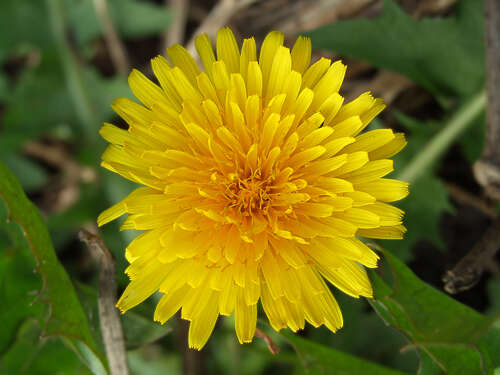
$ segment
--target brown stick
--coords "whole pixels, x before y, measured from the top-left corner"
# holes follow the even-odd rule
[[[124,336],[119,313],[115,306],[116,300],[116,281],[115,260],[103,240],[99,235],[92,233],[85,229],[81,229],[78,235],[79,239],[87,245],[93,256],[100,263],[99,284],[99,292],[98,305],[101,330],[110,370],[112,375],[129,375],[129,371],[126,353]]]
[[[107,2],[107,0],[93,0],[96,13],[98,19],[103,32],[105,41],[110,53],[111,60],[117,72],[121,75],[126,76],[130,70],[130,65],[127,53],[123,43],[120,38],[112,20]]]
[[[165,33],[164,38],[163,49],[162,53],[165,53],[166,48],[174,44],[181,44],[184,42],[185,34],[185,29],[189,11],[189,0],[166,0],[166,3],[169,4],[173,12],[173,21],[169,29]]]
[[[500,200],[500,2],[497,0],[485,0],[485,15],[486,67],[487,77],[486,81],[487,95],[487,107],[486,118],[487,130],[485,147],[482,157],[474,166],[474,172],[477,180],[485,189],[486,193],[496,200]]]
[[[489,268],[495,254],[500,247],[500,219],[497,219],[487,230],[483,236],[470,252],[465,255],[452,270],[447,271],[443,278],[444,288],[448,293],[453,294],[470,289],[479,281],[484,270]]]

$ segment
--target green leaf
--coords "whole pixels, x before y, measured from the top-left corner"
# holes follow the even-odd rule
[[[50,375],[54,374],[75,375],[90,375],[91,373],[74,352],[59,340],[52,337],[46,337],[40,338],[42,331],[37,321],[32,319],[28,319],[21,324],[17,333],[13,344],[3,356],[0,362],[0,372],[3,374]]]
[[[133,0],[109,0],[108,3],[111,17],[119,33],[126,38],[134,38],[145,37],[156,34],[167,29],[170,24],[172,19],[172,15],[169,9],[163,6],[148,2]],[[85,44],[101,36],[102,32],[93,4],[92,0],[81,1],[67,0],[70,19],[75,28],[77,38],[81,44]]]
[[[476,0],[464,0],[457,2],[455,15],[443,18],[416,20],[406,13],[392,0],[385,0],[382,14],[374,20],[361,19],[341,21],[318,29],[310,33],[314,47],[326,49],[372,63],[376,67],[387,69],[402,73],[435,94],[467,96],[477,92],[484,84],[485,74],[483,30],[483,2]]]
[[[410,342],[405,349],[416,349],[424,355],[431,357],[437,365],[449,375],[460,374],[492,374],[494,369],[500,362],[498,355],[500,348],[500,327],[494,323],[497,319],[486,317],[437,290],[422,281],[408,268],[390,252],[385,252],[385,258],[392,270],[393,278],[392,287],[373,271],[370,272],[374,290],[374,299],[370,302],[378,314],[388,324],[401,331]]]
[[[43,336],[58,336],[69,343],[95,374],[107,374],[105,361],[92,335],[87,318],[78,299],[72,284],[66,272],[58,260],[53,248],[47,229],[39,212],[33,204],[27,198],[17,180],[4,164],[0,162],[0,194],[5,204],[8,214],[7,220],[17,224],[22,231],[37,262],[36,267],[42,278],[43,282],[42,288],[38,293],[37,301],[46,303],[49,307],[49,313],[44,320]]]
[[[295,334],[283,331],[282,335],[286,337],[296,351],[303,366],[309,372],[321,374],[326,374],[334,372],[337,375],[357,375],[361,374],[380,375],[403,375],[407,373],[392,369],[354,356],[347,353],[341,352],[305,339]]]
[[[7,214],[6,207],[0,203],[0,300],[2,307],[0,310],[0,320],[2,323],[0,326],[0,354],[8,350],[15,340],[16,332],[24,319],[29,316],[41,316],[45,311],[43,304],[31,304],[35,298],[33,292],[41,288],[42,284],[40,278],[35,275],[33,271],[36,266],[34,258],[30,253],[21,228],[16,223],[6,222]]]
[[[362,357],[367,360],[373,361],[403,371],[414,373],[418,366],[418,356],[412,351],[401,353],[399,349],[407,342],[405,337],[395,330],[389,329],[369,306],[365,299],[356,299],[341,292],[332,290],[342,311],[344,323],[342,329],[333,334],[327,329],[323,327],[308,332],[308,339],[338,350]],[[375,341],[377,343],[376,347],[371,347]]]

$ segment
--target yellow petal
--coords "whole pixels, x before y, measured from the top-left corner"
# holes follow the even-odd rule
[[[239,66],[240,60],[239,49],[235,38],[233,33],[229,27],[218,29],[217,36],[216,46],[217,52],[217,56],[218,60],[224,61],[229,73],[234,73],[239,72]]]
[[[383,177],[393,171],[393,161],[388,159],[384,159],[380,160],[372,161],[367,163],[362,167],[352,172],[343,175],[342,177],[354,184],[366,183],[377,179]]]
[[[368,297],[372,297],[373,294],[371,284],[365,270],[352,261],[347,259],[341,259],[341,266],[331,267],[327,265],[318,265],[318,269],[323,276],[331,283],[345,293],[359,299],[360,296]]]
[[[325,101],[328,98],[334,93],[339,91],[341,85],[345,75],[346,70],[346,66],[339,61],[336,61],[329,67],[327,71],[315,85],[313,89],[314,93],[314,99],[312,104],[310,110],[314,110],[320,107]]]
[[[197,36],[195,40],[195,46],[198,53],[205,69],[206,74],[212,79],[212,64],[216,61],[214,53],[210,39],[206,33],[204,33]]]
[[[251,342],[254,336],[256,327],[257,317],[257,305],[247,305],[244,296],[244,291],[242,288],[238,288],[238,290],[235,308],[235,328],[239,342],[242,344]]]
[[[401,225],[395,226],[384,226],[376,228],[366,229],[359,229],[357,233],[360,236],[369,238],[384,239],[402,239],[406,231],[405,227]]]
[[[389,158],[393,156],[403,149],[406,146],[407,142],[403,133],[396,133],[394,138],[389,142],[370,152],[369,156],[371,160],[381,159],[385,158]]]
[[[365,192],[373,196],[378,200],[385,202],[390,202],[397,201],[406,197],[409,193],[408,186],[410,185],[406,182],[400,181],[398,180],[381,178],[377,180],[361,184],[356,184],[355,189]]]
[[[154,261],[145,271],[134,280],[131,281],[125,290],[117,303],[117,307],[121,310],[122,313],[128,310],[142,302],[156,291],[165,277],[167,276],[162,270],[163,264]]]
[[[196,78],[200,71],[198,65],[194,59],[184,47],[178,44],[175,44],[167,48],[167,54],[173,65],[180,68],[191,83],[192,85],[196,85]]]
[[[263,77],[261,69],[257,61],[250,61],[248,65],[247,82],[247,93],[249,97],[255,95],[259,97],[262,95],[263,85]]]
[[[356,137],[356,141],[352,144],[346,147],[342,152],[351,153],[357,151],[363,151],[370,152],[380,148],[395,139],[395,135],[391,129],[376,129],[362,134]]]
[[[311,40],[307,37],[299,36],[296,41],[292,49],[291,55],[292,59],[292,69],[297,72],[302,74],[306,70],[310,63],[311,57]]]
[[[267,86],[269,79],[273,62],[275,55],[279,48],[279,47],[283,45],[284,38],[284,34],[277,31],[273,31],[268,33],[263,42],[261,47],[259,59],[259,65],[262,70],[262,74],[264,86],[264,93]]]
[[[369,211],[357,208],[350,208],[343,212],[337,213],[336,212],[335,217],[343,220],[348,221],[355,225],[359,228],[374,228],[380,226],[380,220],[379,216]]]
[[[273,97],[283,92],[283,86],[285,82],[286,78],[291,72],[291,65],[292,65],[290,52],[289,49],[283,46],[279,46],[277,50],[273,60],[269,77],[269,81],[265,92],[265,96],[266,100],[270,100]]]
[[[240,73],[246,81],[247,78],[248,66],[250,61],[257,61],[256,52],[256,45],[254,37],[250,38],[244,39],[241,50],[240,63]]]
[[[189,329],[188,338],[188,344],[190,348],[201,349],[205,345],[213,330],[219,314],[218,313],[217,304],[213,303],[208,303],[205,307],[200,313],[197,318],[191,321]]]
[[[157,56],[151,60],[152,69],[160,84],[164,91],[165,95],[168,99],[169,104],[172,106],[175,111],[179,112],[181,108],[181,99],[175,87],[175,82],[173,82],[169,79],[168,74],[172,68],[167,59],[162,56]]]
[[[132,91],[137,98],[145,105],[151,109],[154,103],[158,101],[165,101],[165,97],[163,91],[155,84],[145,77],[142,73],[135,69],[133,69],[128,78],[128,82]]]
[[[303,87],[312,88],[314,87],[327,71],[331,64],[331,60],[323,57],[315,63],[310,66],[306,71],[303,76]]]
[[[157,305],[154,314],[154,320],[159,322],[163,324],[168,320],[181,308],[184,301],[186,297],[186,294],[190,288],[189,286],[185,285],[172,293],[168,295],[164,295],[160,300]]]
[[[115,112],[123,118],[127,123],[132,124],[138,124],[144,126],[148,125],[155,120],[154,119],[152,112],[140,105],[127,98],[119,98],[114,101],[111,106]]]
[[[372,212],[380,217],[380,226],[386,226],[401,225],[404,213],[405,212],[398,208],[388,204],[380,202],[375,202],[375,203],[364,206],[363,209]]]

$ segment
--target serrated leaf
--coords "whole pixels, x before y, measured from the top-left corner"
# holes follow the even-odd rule
[[[416,20],[406,13],[392,0],[385,0],[382,14],[373,20],[359,19],[336,22],[309,33],[315,48],[329,49],[341,54],[368,61],[377,67],[391,70],[402,73],[437,95],[453,95],[466,96],[477,92],[484,84],[485,75],[484,64],[483,17],[483,2],[476,0],[463,0],[457,2],[455,15],[443,18]]]
[[[422,281],[408,268],[390,252],[385,252],[385,258],[391,268],[393,276],[392,287],[373,271],[370,272],[374,290],[374,299],[369,302],[380,316],[390,325],[404,333],[410,342],[406,349],[415,349],[431,357],[436,364],[449,375],[460,374],[492,374],[495,367],[499,365],[498,351],[500,347],[500,329],[495,323],[498,319],[486,317],[437,290]]]
[[[59,262],[55,253],[48,233],[42,218],[36,207],[28,200],[17,180],[4,164],[0,162],[0,196],[7,209],[8,215],[7,220],[18,224],[37,262],[36,267],[43,281],[42,288],[37,299],[38,303],[46,303],[49,307],[48,314],[43,321],[43,336],[58,336],[70,343],[94,374],[107,374],[105,360],[91,333],[87,319],[70,280],[65,270]]]

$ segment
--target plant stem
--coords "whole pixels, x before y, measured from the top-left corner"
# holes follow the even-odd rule
[[[57,46],[64,72],[67,86],[79,121],[84,135],[89,141],[95,141],[97,137],[97,133],[94,129],[98,122],[84,82],[82,71],[72,49],[66,34],[67,30],[67,22],[64,8],[61,0],[46,0],[54,39]]]
[[[426,147],[421,150],[416,157],[412,159],[396,178],[402,180],[410,182],[415,182],[448,148],[467,127],[472,124],[474,119],[485,109],[486,103],[486,94],[484,90],[474,96],[461,107],[447,123],[439,133],[430,140]]]

